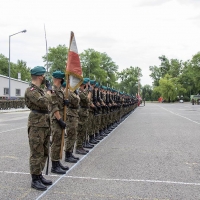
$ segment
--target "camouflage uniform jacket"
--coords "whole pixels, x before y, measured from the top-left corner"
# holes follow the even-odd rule
[[[61,88],[62,87],[58,87],[54,85],[53,85],[52,89],[55,94],[56,98],[56,100],[54,104],[52,106],[51,117],[52,119],[56,119],[56,117],[54,115],[55,112],[58,111],[59,111],[59,113],[62,119],[63,119],[64,115],[64,93]]]
[[[67,115],[75,117],[78,117],[78,113],[80,98],[75,93],[70,91],[71,90],[68,90],[68,94],[69,106],[67,108]]]
[[[89,110],[88,112],[89,106],[88,91],[84,90],[79,90],[80,104],[79,115],[82,116],[89,116]]]
[[[48,113],[50,109],[50,105],[55,102],[51,100],[55,99],[52,94],[52,96],[47,94],[40,88],[33,84],[31,84],[31,86],[26,89],[25,94],[25,103],[26,105],[31,111],[29,115],[28,122],[28,127],[32,126],[37,127],[50,127],[50,117]]]

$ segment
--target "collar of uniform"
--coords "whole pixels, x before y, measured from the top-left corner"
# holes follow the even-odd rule
[[[43,89],[42,89],[36,85],[32,83],[31,84],[30,88],[35,88],[35,89],[43,91]]]

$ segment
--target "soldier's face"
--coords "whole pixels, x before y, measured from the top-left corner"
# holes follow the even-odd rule
[[[45,75],[40,76],[41,78],[41,85],[44,84],[45,84],[46,78],[45,80]]]

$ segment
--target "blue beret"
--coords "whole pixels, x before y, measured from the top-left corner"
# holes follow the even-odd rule
[[[90,84],[92,85],[96,84],[96,81],[94,80],[90,80]]]
[[[35,67],[30,70],[31,74],[31,75],[40,76],[44,74],[45,74],[46,70],[43,66],[37,66]]]
[[[62,87],[66,88],[64,87],[66,87],[66,82],[63,82]]]
[[[86,84],[91,80],[89,78],[85,78],[84,77],[83,82],[82,84]]]
[[[57,71],[53,72],[52,76],[55,78],[59,79],[63,79],[65,76],[66,75],[62,72],[60,71]]]

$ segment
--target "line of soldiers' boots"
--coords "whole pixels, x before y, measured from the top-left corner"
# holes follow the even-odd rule
[[[90,148],[92,148],[111,132],[114,129],[132,113],[131,111],[130,113],[129,113],[121,118],[120,121],[113,123],[105,129],[101,130],[93,135],[89,136],[89,142],[88,140],[84,142],[83,147],[85,147],[80,149],[78,149],[76,150],[76,154],[85,155],[90,151],[85,149],[83,148],[92,149]],[[52,185],[52,181],[50,180],[45,179],[42,175],[43,174],[38,175],[32,174],[32,180],[31,187],[36,189],[38,190],[45,191],[47,188],[47,186]],[[61,174],[65,174],[68,169],[69,171],[69,167],[67,166],[63,166],[60,161],[52,161],[52,166],[51,171],[52,173]],[[71,163],[77,163],[79,160],[79,158],[74,156],[72,152],[65,152],[65,161]]]

